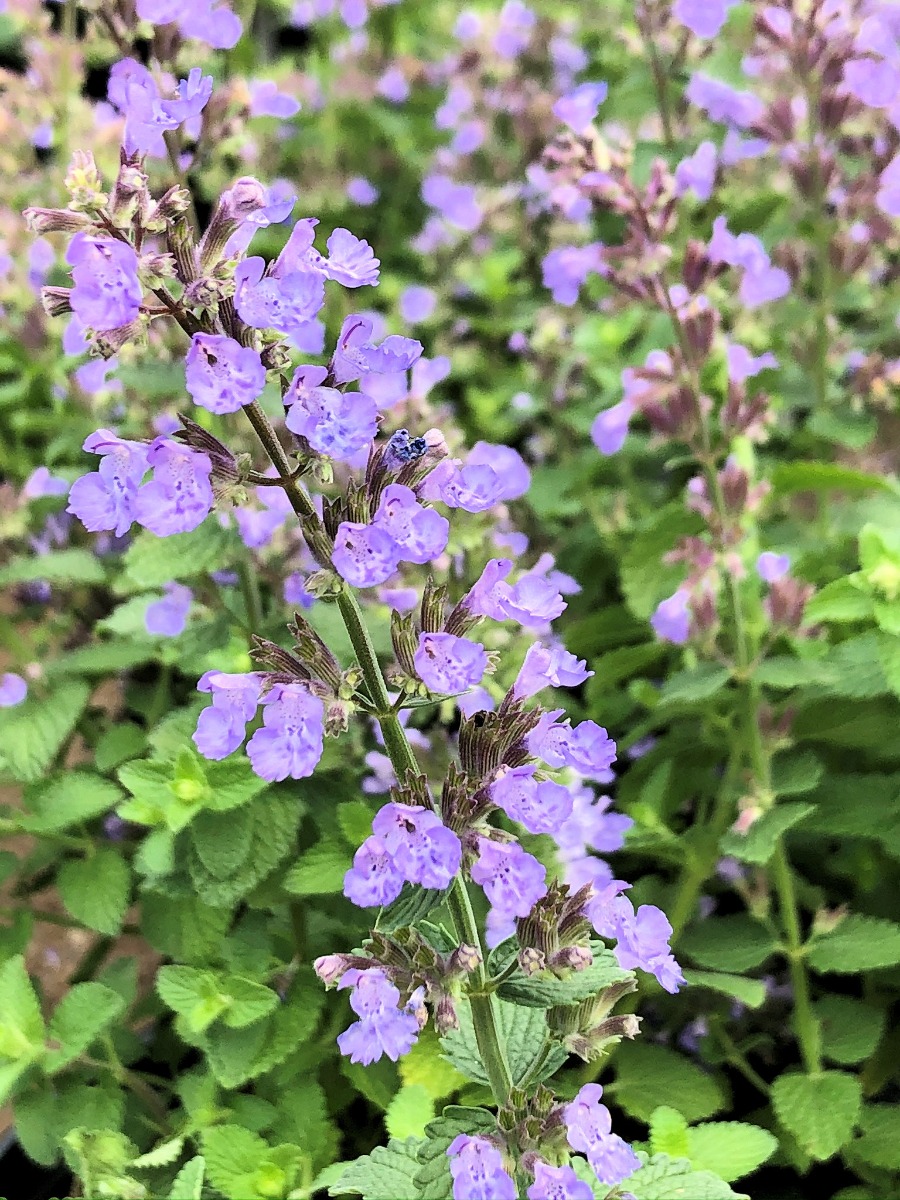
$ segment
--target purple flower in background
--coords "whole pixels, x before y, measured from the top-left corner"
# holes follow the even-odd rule
[[[466,638],[447,633],[432,633],[424,632],[419,635],[418,647],[414,654],[414,662],[418,676],[432,692],[450,694],[464,691],[480,683],[488,665],[488,656],[483,646]]]
[[[528,45],[537,19],[535,13],[519,0],[506,0],[500,11],[499,28],[493,40],[493,49],[499,57],[509,60],[517,58]]]
[[[195,38],[204,42],[214,49],[231,49],[237,44],[242,32],[242,22],[225,4],[216,5],[216,0],[189,0],[189,4],[181,0],[136,0],[137,15],[142,19],[158,25],[177,23],[182,35],[187,38]]]
[[[458,836],[443,824],[435,812],[423,808],[390,802],[380,810],[372,822],[373,835],[383,845],[406,880],[431,889],[446,889],[457,873],[461,864],[462,848]]]
[[[381,970],[360,971],[353,969],[345,973],[338,988],[353,987],[349,1005],[360,1019],[351,1025],[336,1039],[342,1054],[349,1056],[351,1062],[367,1065],[386,1055],[393,1061],[407,1053],[417,1041],[419,1024],[415,1014],[399,1007],[400,992]]]
[[[771,584],[785,577],[790,569],[790,556],[786,554],[780,554],[770,551],[764,551],[757,557],[757,571],[761,579],[767,583]]]
[[[145,627],[148,633],[161,636],[174,637],[182,633],[186,625],[193,598],[191,590],[185,586],[174,582],[166,586],[166,593],[163,598],[150,604],[145,612]]]
[[[579,660],[559,645],[547,646],[536,642],[528,650],[513,687],[514,698],[521,700],[529,698],[547,686],[564,687],[578,686],[595,673],[585,669],[585,660]]]
[[[737,0],[676,0],[671,11],[676,20],[686,27],[697,37],[707,39],[715,37],[726,23],[728,9]]]
[[[483,212],[477,200],[476,190],[473,185],[456,182],[446,174],[436,173],[424,177],[421,190],[423,199],[428,206],[438,211],[447,222],[466,232],[473,232],[481,223]]]
[[[546,868],[516,842],[501,844],[483,837],[478,840],[479,856],[470,871],[473,881],[481,886],[492,906],[503,916],[527,917],[536,902],[546,894]]]
[[[555,302],[565,306],[571,306],[576,302],[581,287],[591,273],[604,273],[603,252],[603,243],[596,242],[582,247],[572,246],[559,247],[547,254],[542,263],[543,283],[551,292]]]
[[[78,232],[72,239],[67,250],[66,261],[72,268],[73,288],[69,297],[72,310],[84,325],[96,331],[108,331],[128,324],[138,317],[142,294],[137,272],[137,256],[133,248],[126,243]]]
[[[582,136],[587,132],[596,117],[599,108],[606,98],[609,90],[606,82],[583,82],[554,103],[552,111],[557,118],[572,129],[575,134]]]
[[[410,92],[409,85],[402,71],[399,67],[394,66],[389,68],[378,81],[376,88],[377,93],[391,102],[397,104],[402,104],[408,99]]]
[[[14,672],[9,672],[0,676],[0,708],[14,707],[20,704],[27,698],[28,687],[24,678]]]
[[[738,343],[729,343],[726,350],[726,356],[729,380],[739,384],[756,375],[764,369],[776,369],[779,365],[778,361],[770,351],[754,357],[746,347]]]
[[[590,720],[585,721],[572,728],[569,722],[556,723],[556,718],[561,715],[562,709],[544,714],[536,727],[527,738],[528,751],[554,768],[570,766],[584,776],[600,778],[606,783],[611,777],[609,769],[616,758],[616,743],[607,735],[607,730]]]
[[[642,905],[635,911],[627,897],[619,896],[614,903],[616,944],[614,951],[621,967],[626,970],[638,968],[653,974],[666,992],[674,994],[685,981],[680,968],[671,952],[669,944],[672,928],[664,913],[654,905]]]
[[[607,456],[617,453],[621,448],[627,436],[630,420],[636,410],[635,402],[626,398],[610,408],[598,414],[591,425],[591,438],[601,453]]]
[[[417,502],[415,494],[410,488],[397,484],[390,484],[384,489],[376,512],[373,519],[373,525],[384,529],[393,539],[400,549],[402,560],[418,564],[430,563],[441,554],[445,548],[449,537],[449,521],[433,509],[424,507]]]
[[[256,494],[263,506],[262,510],[241,506],[233,508],[233,514],[243,542],[249,549],[257,549],[269,544],[277,531],[281,528],[292,511],[289,499],[280,488],[272,487],[256,488]]]
[[[147,463],[153,470],[153,479],[138,489],[134,504],[134,518],[143,526],[159,537],[194,530],[206,517],[214,504],[214,496],[210,480],[212,465],[208,455],[196,452],[168,437],[157,437],[147,450]]]
[[[503,1168],[503,1161],[499,1150],[486,1139],[460,1134],[448,1146],[446,1153],[450,1160],[449,1166],[453,1182],[452,1193],[454,1200],[516,1200],[517,1192],[515,1183]]]
[[[67,481],[57,476],[53,476],[46,466],[40,466],[35,469],[28,478],[22,488],[22,497],[28,500],[46,497],[64,495],[69,491],[69,485]]]
[[[641,1166],[640,1162],[633,1150],[622,1138],[611,1132],[612,1121],[609,1111],[601,1102],[603,1089],[599,1084],[591,1083],[583,1086],[572,1101],[565,1107],[565,1120],[569,1145],[574,1149],[585,1154],[597,1178],[609,1187],[619,1184]]]
[[[207,759],[218,760],[225,758],[240,746],[246,734],[246,725],[255,716],[259,701],[261,682],[257,674],[232,674],[209,670],[198,680],[197,691],[212,694],[212,704],[200,713],[193,741],[202,755]]]
[[[554,836],[564,861],[570,863],[577,859],[585,857],[589,848],[604,854],[618,851],[623,845],[626,832],[634,823],[632,818],[608,811],[612,802],[609,796],[596,797],[590,788],[583,786],[574,791],[571,815]]]
[[[693,75],[684,94],[690,102],[706,112],[710,119],[716,122],[726,123],[738,128],[746,128],[761,118],[764,112],[764,103],[752,93],[738,91],[724,83],[698,72]]]
[[[135,518],[135,506],[139,485],[148,465],[148,447],[139,443],[121,439],[109,430],[101,429],[90,435],[83,444],[83,449],[103,456],[98,471],[87,474],[74,482],[70,491],[67,511],[76,516],[90,532],[113,531],[118,538],[127,532]]]
[[[509,446],[478,441],[474,444],[467,457],[466,464],[470,467],[488,466],[496,473],[500,480],[499,499],[505,501],[513,500],[522,496],[528,491],[531,481],[530,471],[519,453]]]
[[[701,201],[708,201],[713,191],[717,168],[717,153],[714,142],[704,140],[693,154],[685,158],[678,164],[675,171],[676,191],[679,196],[683,196],[688,190],[693,190]]]
[[[889,108],[896,102],[900,88],[900,70],[896,63],[868,58],[850,59],[844,66],[844,85],[849,92],[868,107],[879,108]]]
[[[287,605],[307,609],[312,608],[316,598],[306,589],[307,576],[300,572],[293,572],[285,578],[283,586],[283,599]]]
[[[159,103],[163,112],[179,124],[196,119],[203,111],[212,95],[213,81],[211,76],[204,76],[200,68],[192,68],[187,78],[180,81],[176,91],[175,100],[164,100]]]
[[[689,593],[683,589],[678,589],[672,596],[660,602],[650,619],[650,624],[660,639],[678,645],[682,645],[687,642],[690,632],[691,616],[689,606]]]
[[[770,264],[757,270],[748,270],[744,273],[739,290],[739,298],[745,307],[752,309],[769,302],[780,299],[790,291],[790,278],[786,271]]]
[[[385,582],[393,575],[402,558],[400,548],[388,532],[380,527],[358,523],[342,522],[336,532],[332,563],[343,579],[356,588],[372,587]]]
[[[373,205],[378,199],[380,194],[377,188],[372,185],[369,180],[361,176],[357,176],[348,181],[346,188],[346,194],[353,203],[365,207]]]
[[[490,799],[495,805],[503,810],[510,819],[517,821],[532,834],[555,833],[572,814],[572,795],[566,787],[551,780],[537,780],[533,764],[514,768],[502,767],[489,788]]]
[[[469,717],[480,711],[493,711],[495,707],[494,699],[484,687],[478,686],[457,698],[457,705],[464,717]]]
[[[344,319],[331,364],[331,372],[336,382],[341,383],[351,382],[370,372],[378,374],[388,374],[407,370],[422,354],[421,342],[398,335],[390,335],[378,346],[372,340],[374,326],[370,319],[362,314],[352,314]]]
[[[574,1170],[569,1166],[554,1167],[538,1159],[534,1166],[534,1182],[528,1189],[526,1194],[529,1200],[593,1200],[593,1190],[587,1182],[579,1179]]]
[[[293,117],[301,108],[300,102],[288,94],[280,92],[276,83],[271,80],[258,80],[250,82],[250,116],[255,117],[272,117],[286,119]]]
[[[179,119],[165,110],[155,81],[149,71],[134,59],[126,58],[114,64],[110,72],[107,94],[109,103],[125,117],[123,144],[125,151],[147,153],[160,156],[166,152],[162,133],[178,128]]]
[[[303,684],[276,684],[261,700],[263,707],[263,727],[254,733],[247,745],[247,753],[255,774],[268,781],[275,782],[288,778],[299,779],[312,774],[322,755],[324,734],[324,706],[322,700],[313,694]]]
[[[431,288],[417,286],[405,289],[401,294],[399,304],[401,314],[404,320],[410,323],[425,321],[433,314],[437,300],[435,293]]]
[[[390,903],[399,895],[405,881],[405,874],[387,849],[382,840],[374,836],[369,836],[354,854],[352,867],[346,873],[343,886],[344,895],[358,907],[379,907]],[[386,787],[376,789],[387,791],[396,781],[392,770]],[[392,766],[388,758],[387,766]]]
[[[234,412],[259,397],[265,388],[266,374],[258,352],[250,347],[245,347],[230,337],[198,333],[193,335],[192,342],[186,358],[186,389],[197,404],[218,415]]]

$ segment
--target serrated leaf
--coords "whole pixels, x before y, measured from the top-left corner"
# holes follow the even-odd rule
[[[760,1008],[766,999],[766,989],[762,981],[731,974],[697,970],[686,968],[683,972],[689,987],[704,987],[735,999],[752,1009]]]
[[[832,676],[823,687],[829,694],[856,700],[868,699],[883,695],[891,690],[882,666],[881,645],[882,636],[875,630],[856,636],[833,646],[824,662],[831,670]]]
[[[87,771],[73,771],[30,785],[25,792],[25,801],[29,812],[21,821],[23,829],[33,833],[49,833],[62,831],[111,811],[122,797],[122,792],[115,784]]]
[[[613,1064],[617,1073],[613,1092],[616,1101],[629,1115],[647,1122],[659,1104],[660,1098],[664,1097],[668,1106],[680,1112],[689,1123],[713,1116],[727,1104],[727,1094],[722,1084],[692,1061],[668,1048],[639,1042],[623,1042],[617,1049]]]
[[[170,582],[188,578],[213,570],[222,569],[229,559],[228,550],[234,539],[213,519],[208,519],[192,532],[175,534],[162,538],[143,530],[135,538],[124,555],[125,582],[140,590],[160,587]]]
[[[240,808],[228,813],[200,812],[189,825],[191,842],[197,856],[207,870],[217,878],[226,878],[237,870],[245,861],[250,851],[251,839],[252,812],[246,808]]]
[[[168,1165],[176,1161],[181,1155],[184,1145],[185,1137],[176,1137],[163,1142],[133,1161],[131,1166],[135,1168],[154,1168]]]
[[[58,1047],[49,1051],[45,1060],[45,1069],[52,1074],[71,1062],[86,1050],[90,1045],[125,1009],[124,1001],[116,991],[98,982],[89,981],[74,986],[60,1002],[52,1016],[49,1027],[50,1042],[60,1043]]]
[[[745,1193],[735,1193],[728,1184],[708,1171],[696,1171],[688,1159],[673,1159],[663,1154],[655,1154],[651,1157],[639,1154],[643,1165],[627,1179],[627,1191],[638,1200],[749,1200]]]
[[[773,936],[762,924],[742,914],[731,916],[711,917],[688,930],[679,942],[679,949],[690,958],[701,965],[727,972],[742,972],[758,966],[775,950],[776,946]]]
[[[519,1006],[499,999],[493,1004],[501,1043],[505,1052],[513,1082],[518,1084],[526,1077],[542,1053],[547,1034],[546,1014],[544,1008]],[[478,1049],[469,1001],[463,1001],[457,1004],[459,1028],[441,1039],[444,1051],[451,1063],[463,1074],[474,1082],[487,1084],[489,1080]],[[552,1051],[546,1062],[541,1079],[556,1071],[568,1055],[561,1047]]]
[[[365,1200],[418,1200],[419,1194],[414,1181],[419,1167],[417,1152],[420,1143],[418,1139],[411,1137],[403,1141],[392,1138],[388,1145],[376,1147],[372,1152],[345,1166],[338,1179],[329,1186],[328,1191],[331,1196],[358,1194]]]
[[[688,1156],[688,1123],[680,1112],[668,1106],[663,1106],[654,1110],[650,1118],[649,1144],[653,1154],[664,1154],[672,1158],[683,1158]]]
[[[766,659],[754,670],[754,678],[757,683],[779,690],[788,690],[800,687],[825,686],[833,681],[835,673],[834,668],[821,660],[811,660],[783,655]]]
[[[356,799],[339,803],[336,809],[337,822],[342,834],[353,851],[371,834],[371,826],[373,814],[371,808],[364,801]]]
[[[112,726],[106,730],[99,740],[95,749],[95,764],[98,771],[105,773],[133,758],[139,757],[146,750],[146,735],[144,729],[132,722],[125,721]]]
[[[192,854],[190,864],[190,874],[193,887],[203,902],[222,908],[230,908],[245,897],[290,854],[296,842],[300,813],[296,801],[290,794],[270,788],[250,803],[252,818],[249,853],[241,866],[228,877],[219,878],[209,873],[197,856]]]
[[[168,1200],[201,1200],[203,1192],[206,1165],[204,1156],[195,1156],[182,1167],[175,1179]]]
[[[430,889],[408,883],[403,886],[399,897],[380,911],[375,927],[380,931],[388,933],[417,924],[442,904],[446,896],[446,890]]]
[[[878,1104],[870,1104],[863,1107],[860,1122],[861,1135],[851,1143],[850,1149],[854,1155],[858,1155],[868,1164],[882,1170],[900,1171],[900,1105]]]
[[[820,491],[837,490],[850,493],[858,493],[872,490],[888,492],[895,495],[900,491],[895,483],[887,477],[876,473],[859,471],[853,468],[834,463],[793,461],[778,463],[772,471],[771,480],[775,494],[779,496],[788,495],[800,491]]]
[[[777,796],[802,794],[812,790],[819,784],[824,772],[824,764],[811,751],[803,750],[776,755],[772,763],[772,788]]]
[[[900,696],[900,636],[895,636],[899,629],[891,634],[886,633],[881,636],[879,642],[879,651],[881,668],[890,688],[896,695]],[[900,603],[891,607],[894,613],[900,612]]]
[[[228,976],[222,983],[223,990],[230,1000],[229,1005],[224,1014],[223,1021],[229,1028],[242,1029],[261,1020],[279,1006],[278,995],[271,989],[255,981],[237,976]]]
[[[65,862],[58,873],[57,886],[66,909],[75,918],[90,928],[107,935],[116,935],[121,929],[129,903],[131,887],[131,869],[118,852],[111,848],[102,847],[88,858]]]
[[[42,1052],[45,1035],[43,1018],[37,997],[21,956],[10,959],[0,967],[0,1061],[4,1058],[26,1062]]]
[[[692,670],[679,672],[669,678],[659,691],[659,705],[682,703],[699,703],[713,697],[726,685],[731,677],[730,669],[711,663],[702,663]]]
[[[304,896],[337,894],[342,892],[344,878],[350,866],[350,860],[346,848],[333,843],[321,842],[305,852],[288,872],[283,881],[285,890],[295,895]]]
[[[220,1191],[228,1195],[246,1196],[250,1194],[246,1186],[248,1180],[269,1155],[269,1147],[262,1137],[237,1125],[227,1124],[207,1129],[203,1136],[203,1153],[206,1163],[206,1170],[210,1183]]]
[[[401,1057],[398,1064],[400,1076],[405,1086],[421,1085],[434,1101],[444,1099],[465,1086],[467,1079],[444,1057],[440,1041],[432,1026],[428,1025],[421,1032],[418,1040],[407,1054]]]
[[[449,1106],[443,1110],[442,1115],[427,1126],[425,1139],[418,1149],[419,1168],[415,1178],[416,1191],[411,1194],[419,1200],[453,1200],[453,1184],[446,1152],[450,1144],[459,1134],[486,1135],[497,1130],[496,1118],[485,1109]]]
[[[559,979],[554,976],[527,976],[521,973],[513,974],[498,990],[498,996],[516,1005],[546,1009],[558,1005],[574,1005],[612,985],[633,977],[633,973],[623,970],[612,951],[595,944],[592,948],[594,960],[591,966],[582,971],[572,972],[566,979]]]
[[[59,685],[46,697],[29,696],[23,703],[15,707],[0,710],[0,768],[5,769],[16,782],[30,782],[39,779],[51,764],[77,722],[88,701],[90,689],[82,681],[71,681]]]
[[[385,1113],[385,1125],[390,1137],[402,1141],[408,1138],[422,1139],[426,1126],[435,1116],[434,1103],[428,1090],[420,1084],[402,1086],[392,1100]]]
[[[857,586],[854,577],[844,577],[826,585],[814,594],[807,603],[804,615],[807,623],[816,623],[822,621],[842,622],[863,621],[872,616],[873,602],[871,594],[862,587]]]
[[[882,1037],[886,1022],[886,1011],[849,997],[834,995],[826,995],[816,1003],[814,1010],[820,1025],[822,1052],[825,1057],[842,1065],[850,1065],[864,1061],[873,1053]]]
[[[761,866],[766,864],[774,853],[782,836],[790,829],[808,817],[815,809],[815,805],[799,802],[780,804],[763,813],[749,828],[745,834],[731,830],[723,836],[720,842],[720,848],[724,854],[732,856],[742,861]]]
[[[105,574],[102,563],[94,554],[80,548],[67,548],[40,555],[32,555],[15,558],[0,569],[0,587],[37,581],[45,581],[52,584],[96,584],[104,582]]]
[[[695,1169],[709,1171],[729,1183],[752,1173],[778,1149],[778,1141],[771,1133],[754,1125],[738,1122],[711,1122],[692,1127],[688,1132],[688,1156]]]
[[[847,974],[889,967],[900,963],[900,924],[879,918],[855,914],[851,914],[842,920],[833,931],[810,942],[807,952],[807,962],[816,971]]]
[[[772,1085],[772,1104],[780,1122],[812,1158],[821,1161],[829,1160],[850,1140],[860,1112],[861,1092],[859,1080],[851,1075],[833,1071],[825,1071],[815,1075],[792,1073],[781,1075]]]
[[[124,1092],[109,1079],[100,1084],[86,1084],[72,1081],[63,1075],[52,1079],[47,1078],[14,1098],[16,1135],[28,1155],[47,1167],[59,1159],[65,1136],[76,1128],[94,1130],[120,1130],[124,1118],[125,1100]]]

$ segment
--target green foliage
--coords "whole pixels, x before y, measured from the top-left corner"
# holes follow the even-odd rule
[[[679,1111],[664,1106],[653,1112],[650,1123],[650,1145],[654,1154],[665,1154],[674,1159],[687,1158],[696,1171],[709,1171],[728,1183],[751,1174],[777,1150],[777,1139],[768,1131],[749,1124],[734,1122],[710,1122],[690,1127]]]
[[[722,1084],[694,1063],[667,1048],[638,1041],[621,1043],[614,1058],[616,1076],[613,1093],[617,1102],[629,1115],[648,1123],[659,1104],[660,1097],[664,1096],[669,1106],[677,1111],[689,1122],[700,1121],[722,1110],[727,1105],[727,1094]]]
[[[421,1194],[415,1181],[419,1170],[418,1149],[421,1142],[413,1136],[403,1140],[392,1138],[386,1146],[376,1147],[371,1154],[363,1156],[344,1168],[337,1180],[329,1186],[329,1195],[336,1196],[358,1194],[365,1200],[416,1200]]]
[[[850,974],[860,971],[889,967],[900,963],[900,925],[883,919],[852,914],[840,921],[834,930],[813,941],[807,955],[810,965],[817,971]]]
[[[88,857],[64,863],[58,874],[57,883],[64,905],[70,914],[89,928],[108,935],[114,935],[121,930],[128,905],[131,887],[131,873],[128,865],[114,849],[101,848]]]
[[[79,719],[88,701],[89,689],[81,680],[59,684],[47,697],[30,696],[19,706],[0,710],[0,768],[17,782],[30,782],[41,778],[50,767]]]
[[[792,1073],[781,1075],[773,1083],[772,1102],[779,1121],[813,1159],[827,1161],[849,1142],[859,1117],[861,1101],[860,1083],[854,1076],[834,1071],[825,1071],[815,1075]]]

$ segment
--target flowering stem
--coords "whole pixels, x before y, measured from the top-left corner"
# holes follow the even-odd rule
[[[643,5],[639,5],[636,15],[636,19],[642,40],[648,57],[654,84],[654,88],[666,146],[670,151],[674,146],[674,137],[669,90],[669,73],[662,62],[655,42],[650,19]]]

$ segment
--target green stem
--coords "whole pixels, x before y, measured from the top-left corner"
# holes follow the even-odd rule
[[[762,1077],[755,1071],[737,1045],[721,1024],[717,1020],[712,1027],[713,1036],[717,1039],[725,1052],[728,1062],[737,1070],[763,1095],[768,1097],[771,1091],[770,1087]]]
[[[247,615],[247,624],[251,632],[260,632],[263,622],[263,612],[259,586],[254,563],[249,554],[238,563],[238,575]]]
[[[668,150],[672,150],[674,146],[674,136],[669,89],[669,74],[661,60],[657,49],[649,19],[645,11],[642,16],[640,9],[636,18],[642,41],[649,60],[658,110],[662,125],[665,144]]]
[[[813,1011],[808,975],[804,959],[803,941],[793,876],[782,839],[780,840],[772,860],[772,877],[778,899],[788,945],[787,955],[794,996],[794,1011],[795,1029],[806,1069],[809,1074],[818,1074],[822,1068],[818,1022]]]

